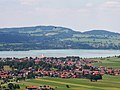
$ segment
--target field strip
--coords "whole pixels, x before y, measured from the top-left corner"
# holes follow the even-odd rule
[[[79,84],[75,84],[66,82],[57,81],[49,80],[42,79],[38,79],[38,80],[43,81],[56,83],[61,84],[71,85],[76,86],[88,88],[93,88],[104,89],[102,88],[101,88],[93,86],[88,86]]]
[[[35,85],[39,86],[41,85],[41,86],[45,84],[41,84],[39,82],[39,85],[38,85],[34,82],[35,83],[29,82],[27,82],[23,84],[21,82],[21,85],[24,85],[26,84],[26,86],[31,85]],[[90,89],[84,88],[74,87],[71,89],[70,87],[70,90],[88,90]],[[56,86],[52,85],[50,85],[50,86],[55,88]],[[62,88],[63,88],[65,87],[60,87],[58,86],[60,88],[63,90]],[[21,89],[19,90],[26,90],[23,88]],[[25,87],[25,86],[24,86],[24,87]]]
[[[96,88],[98,90],[98,89],[107,90],[107,87],[101,87],[91,86],[87,85],[89,86],[85,85],[77,84],[66,82],[58,81],[50,80],[46,80],[45,78],[43,79],[37,79],[43,81],[56,83],[60,84],[64,84],[68,85],[66,84],[70,85],[82,87],[89,88],[89,89],[92,88]],[[118,90],[120,89],[118,88],[112,88],[111,86],[110,90],[115,90],[113,89]],[[99,83],[98,82],[98,84],[99,84]]]
[[[80,84],[80,85],[88,85],[88,86],[92,86],[92,85],[96,87],[101,88],[102,86],[104,86],[104,88],[111,87],[112,88],[112,87],[115,88],[115,86],[114,85],[119,84],[120,82],[117,83],[117,82],[114,81],[114,82],[111,81],[110,84],[109,81],[104,82],[104,81],[101,80],[97,82],[91,82],[89,81],[89,84],[88,81],[86,81],[86,79],[82,79],[85,80],[85,82],[81,82],[81,80],[77,78],[75,79],[76,82],[73,82],[71,81],[72,83],[75,83],[75,84]],[[49,79],[49,78],[47,80],[54,80],[54,81],[60,81],[56,79]],[[64,81],[62,81],[60,80],[61,82],[66,82],[66,83],[69,83],[70,81],[65,81],[65,78]],[[46,78],[41,78],[46,80]],[[111,83],[113,83],[112,85],[110,85]],[[68,79],[67,79],[68,80]],[[69,79],[70,80],[70,79]],[[87,82],[87,83],[86,83]],[[118,88],[118,87],[117,88]]]

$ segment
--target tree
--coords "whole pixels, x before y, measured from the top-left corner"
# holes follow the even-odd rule
[[[8,87],[10,90],[14,90],[14,84],[13,83],[9,83],[8,86]]]

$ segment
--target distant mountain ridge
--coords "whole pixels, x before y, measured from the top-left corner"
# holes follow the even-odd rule
[[[27,27],[9,28],[0,28],[0,50],[29,50],[36,49],[34,50],[43,49],[69,49],[67,48],[74,49],[119,49],[120,47],[120,33],[116,33],[104,30],[94,30],[83,32],[81,32],[75,31],[69,28],[64,27],[50,26],[35,26],[31,27]]]
[[[75,32],[79,33],[78,32],[83,34],[87,34],[96,35],[94,34],[98,35],[102,34],[111,35],[120,35],[120,33],[117,33],[106,30],[98,30],[100,29],[96,30],[91,30],[82,32],[73,30],[69,28],[57,26],[34,26],[30,27],[21,27],[7,28],[0,28],[0,31],[2,31],[6,30],[4,31],[8,30],[12,31],[19,30],[24,30],[25,31],[26,30],[31,31],[29,30],[34,30],[38,28],[42,30],[53,30],[54,28],[54,31],[56,27],[56,31],[58,29],[65,30],[63,29]]]
[[[83,34],[87,34],[96,35],[102,35],[100,34],[105,35],[120,35],[120,33],[111,32],[106,30],[93,30],[89,31],[83,32]]]

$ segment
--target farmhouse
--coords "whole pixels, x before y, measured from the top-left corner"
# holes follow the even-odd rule
[[[27,85],[26,90],[38,90],[38,87],[36,86],[28,86]]]

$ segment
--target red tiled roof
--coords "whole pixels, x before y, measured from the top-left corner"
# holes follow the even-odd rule
[[[27,89],[37,89],[39,87],[35,86],[27,86]]]

